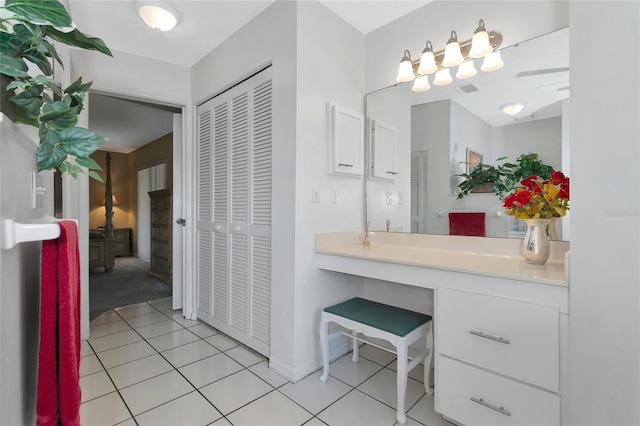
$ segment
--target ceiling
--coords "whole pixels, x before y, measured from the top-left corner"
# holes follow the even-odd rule
[[[220,44],[270,5],[274,0],[171,0],[167,1],[180,13],[180,22],[173,31],[160,34],[146,26],[138,16],[134,6],[134,0],[67,0],[69,11],[76,25],[81,31],[100,38],[113,50],[155,59],[182,66],[191,67]],[[94,93],[90,97],[89,120],[91,129],[108,138],[100,149],[127,153],[170,132],[172,128],[172,112],[143,104]],[[353,0],[320,0],[330,9],[361,32],[365,34],[426,4],[432,0],[389,1]]]

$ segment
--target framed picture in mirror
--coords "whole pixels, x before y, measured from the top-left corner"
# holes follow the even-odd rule
[[[473,171],[474,167],[483,162],[483,154],[479,152],[467,147],[466,150],[466,173],[469,174]]]

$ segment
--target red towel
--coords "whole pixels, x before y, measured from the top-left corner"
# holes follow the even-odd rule
[[[479,236],[486,237],[485,222],[485,212],[457,212],[455,213],[449,213],[449,217],[450,235]]]
[[[77,227],[74,221],[60,221],[61,236],[56,240],[43,241],[41,265],[41,291],[40,336],[37,394],[37,425],[80,425],[79,413],[81,398],[81,392],[79,382],[80,352],[80,280]]]

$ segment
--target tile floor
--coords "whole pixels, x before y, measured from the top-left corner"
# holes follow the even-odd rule
[[[331,425],[396,425],[396,398],[395,361],[393,355],[370,346],[363,346],[359,363],[353,364],[348,354],[332,363],[329,380],[324,384],[319,381],[320,371],[294,384],[268,369],[267,360],[202,322],[185,320],[180,311],[171,311],[171,299],[167,298],[118,308],[106,312],[91,322],[91,339],[82,343],[81,376],[82,398],[81,425],[181,425],[278,425],[306,425],[310,426]],[[422,382],[422,365],[412,371],[407,390],[407,425],[451,426],[433,411],[433,397],[427,397]]]

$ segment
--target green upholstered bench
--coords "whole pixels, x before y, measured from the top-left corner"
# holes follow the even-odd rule
[[[405,397],[408,373],[424,359],[424,381],[426,393],[431,396],[433,392],[429,384],[430,380],[431,364],[433,357],[433,340],[432,317],[428,315],[356,297],[324,309],[321,315],[320,331],[323,362],[323,373],[321,377],[321,382],[326,382],[329,374],[329,340],[337,335],[345,335],[353,339],[353,362],[358,362],[358,342],[362,341],[389,352],[396,354],[398,359],[397,378],[397,419],[400,424],[406,423],[405,404]],[[410,359],[408,352],[408,347],[423,336],[426,336],[426,348],[418,355]],[[388,341],[395,347],[395,351],[374,343],[359,336],[359,334]],[[329,336],[328,325],[331,321],[351,331],[351,335],[342,330]]]

